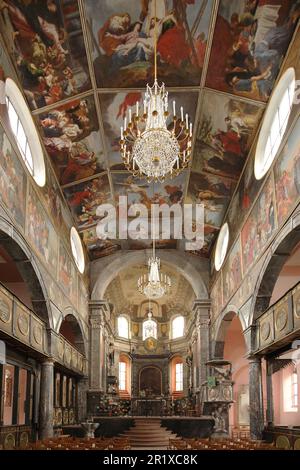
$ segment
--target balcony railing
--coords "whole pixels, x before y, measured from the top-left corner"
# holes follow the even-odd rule
[[[265,350],[271,351],[272,349],[276,349],[280,344],[284,345],[286,339],[292,341],[294,337],[298,336],[300,332],[300,282],[290,290],[277,302],[266,310],[256,321],[257,326],[256,335],[256,348],[258,351]]]
[[[10,336],[45,356],[51,356],[59,363],[69,369],[71,369],[78,373],[83,374],[87,374],[87,361],[84,355],[71,345],[62,335],[51,331],[50,336],[50,348],[49,350],[48,333],[46,323],[42,320],[31,310],[27,307],[14,295],[5,287],[0,282],[0,330]]]

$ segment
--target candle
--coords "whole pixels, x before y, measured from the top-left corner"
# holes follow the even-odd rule
[[[129,110],[129,121],[131,124],[131,116],[132,112],[131,111],[131,107]]]
[[[190,137],[192,137],[192,123],[190,123]]]
[[[138,116],[139,112],[139,103],[137,100],[136,105],[136,116]]]
[[[180,108],[181,112],[181,121],[183,121],[184,120],[183,115],[183,107]]]
[[[186,114],[186,129],[188,129],[188,114]]]
[[[125,115],[124,122],[124,130],[128,129],[127,128],[127,118]]]
[[[173,103],[173,114],[175,118],[176,112],[176,104],[174,100]]]
[[[123,127],[121,127],[121,138],[123,141]]]

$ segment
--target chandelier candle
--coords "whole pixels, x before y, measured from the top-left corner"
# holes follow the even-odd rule
[[[169,112],[168,93],[163,82],[160,86],[157,80],[157,37],[156,33],[157,23],[156,18],[154,40],[154,82],[152,86],[147,83],[143,104],[143,114],[140,113],[138,100],[136,104],[135,112],[132,116],[132,109],[129,107],[127,126],[127,115],[124,119],[124,124],[121,128],[120,151],[125,167],[136,177],[146,176],[148,181],[164,181],[166,177],[175,177],[187,166],[191,158],[192,142],[192,125],[189,121],[188,113],[184,116],[183,106],[180,110],[180,117],[176,115],[176,104],[173,100],[173,116],[171,117]]]

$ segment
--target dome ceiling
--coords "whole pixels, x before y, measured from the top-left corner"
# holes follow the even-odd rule
[[[131,267],[120,272],[116,278],[111,282],[106,291],[105,296],[106,300],[110,302],[114,307],[114,313],[121,313],[125,311],[129,313],[137,313],[138,307],[147,300],[145,296],[139,293],[137,286],[137,281],[139,277],[147,272],[147,265],[142,264]],[[180,308],[188,311],[191,309],[195,296],[192,288],[188,281],[174,269],[167,266],[164,263],[162,267],[162,273],[170,276],[172,284],[170,292],[166,295],[156,301],[158,305],[165,309],[166,314],[170,310]]]

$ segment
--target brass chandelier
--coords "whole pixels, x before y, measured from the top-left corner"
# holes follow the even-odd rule
[[[191,158],[192,140],[192,126],[188,114],[184,114],[183,107],[180,108],[180,116],[176,116],[176,104],[174,100],[172,117],[169,111],[168,93],[163,82],[160,87],[157,78],[157,35],[156,0],[155,3],[154,52],[154,83],[151,87],[147,84],[143,105],[143,112],[141,112],[138,100],[134,114],[131,109],[124,119],[124,123],[121,128],[120,151],[125,167],[136,177],[146,176],[148,181],[164,181],[166,177],[172,178],[178,175],[188,164]]]

